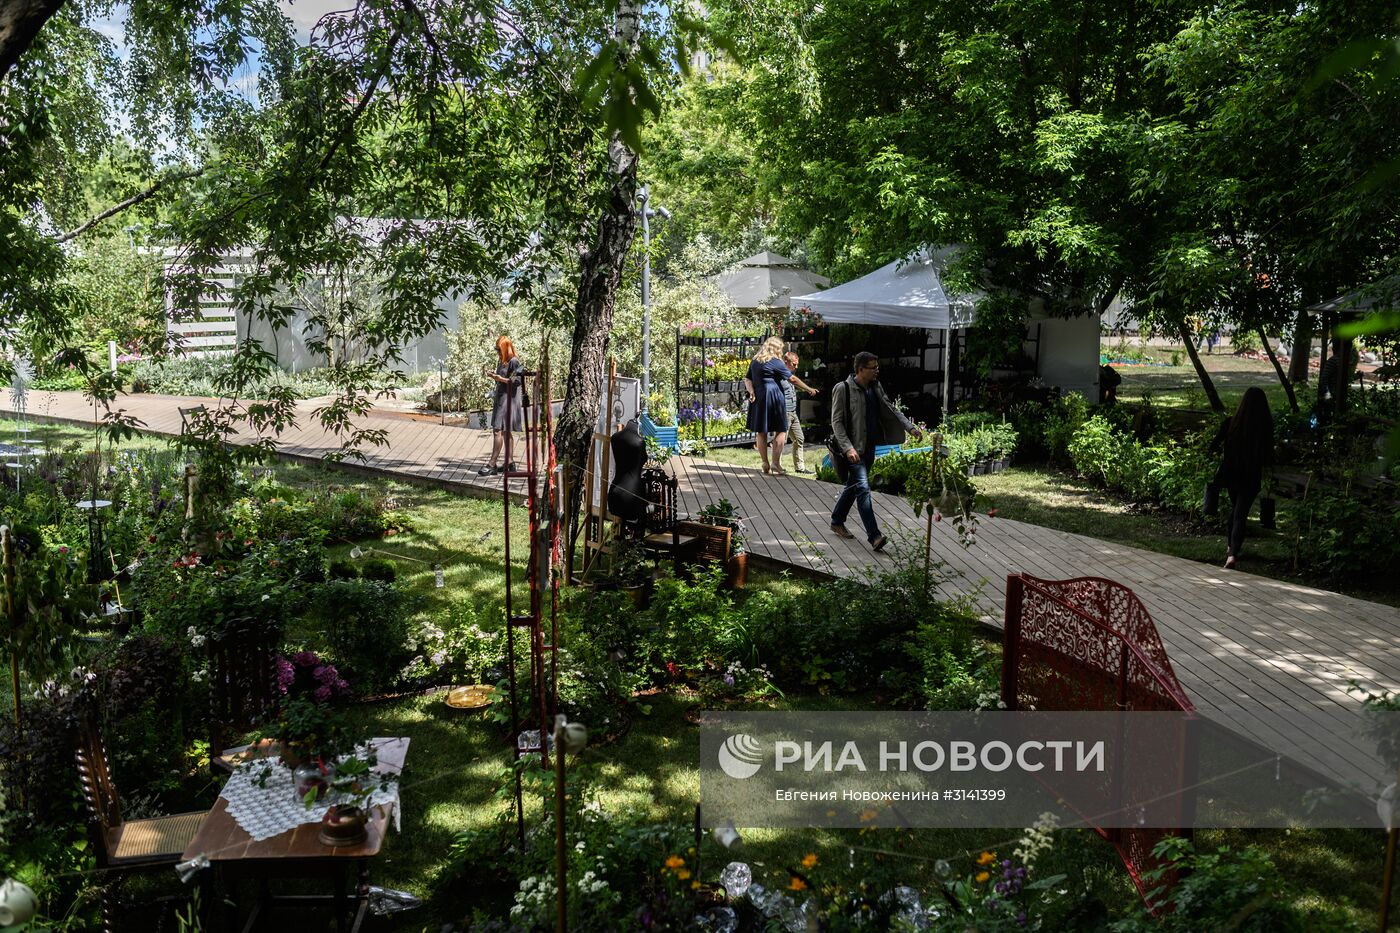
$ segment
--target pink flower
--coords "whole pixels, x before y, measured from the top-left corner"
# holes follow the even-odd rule
[[[933,518],[934,522],[942,522],[943,517],[940,512],[935,511]]]
[[[997,508],[993,508],[988,511],[988,517],[994,518],[997,514]]]
[[[331,698],[331,687],[323,685],[319,687],[315,690],[313,695],[318,702],[328,702]]]

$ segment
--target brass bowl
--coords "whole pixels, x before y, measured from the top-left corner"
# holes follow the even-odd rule
[[[473,684],[471,685],[453,687],[448,691],[445,702],[450,707],[461,710],[481,710],[490,705],[492,695],[495,690],[494,686],[485,684]]]

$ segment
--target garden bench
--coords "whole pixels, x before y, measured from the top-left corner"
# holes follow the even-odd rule
[[[1020,708],[1024,698],[1040,711],[1159,711],[1194,712],[1194,707],[1177,678],[1150,615],[1131,589],[1113,581],[1092,577],[1052,581],[1017,573],[1007,577],[1001,700],[1009,711]],[[1189,830],[1156,827],[1103,829],[1093,828],[1116,848],[1148,908],[1156,911],[1149,896],[1161,892],[1149,888],[1148,873],[1161,866],[1152,849],[1165,837],[1190,834]],[[1191,756],[1184,753],[1178,772],[1162,774],[1164,788],[1191,786]],[[1190,800],[1182,802],[1181,824],[1190,823]],[[1176,877],[1167,874],[1160,882],[1170,886]]]

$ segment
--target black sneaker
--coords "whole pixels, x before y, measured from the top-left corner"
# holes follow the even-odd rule
[[[481,477],[492,475],[498,471],[498,469],[490,464],[477,471],[477,475]]]
[[[882,551],[886,547],[888,540],[883,534],[878,536],[871,543],[873,551],[878,552]]]

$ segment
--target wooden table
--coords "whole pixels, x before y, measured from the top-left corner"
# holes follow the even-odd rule
[[[228,814],[228,801],[221,796],[204,820],[182,857],[183,861],[206,855],[221,883],[232,884],[240,878],[255,878],[260,882],[259,899],[242,930],[252,931],[264,906],[273,901],[299,903],[332,903],[338,930],[343,930],[349,904],[344,885],[346,867],[355,865],[358,879],[355,901],[355,916],[349,930],[358,930],[368,906],[368,860],[379,853],[391,816],[388,805],[371,808],[366,841],[356,846],[332,847],[319,842],[320,823],[306,823],[262,841],[255,840]],[[266,888],[269,877],[311,877],[330,876],[334,882],[334,895],[271,896]],[[401,774],[409,743],[409,738],[371,738],[378,760],[376,771],[387,774]],[[236,903],[232,909],[236,927]]]

